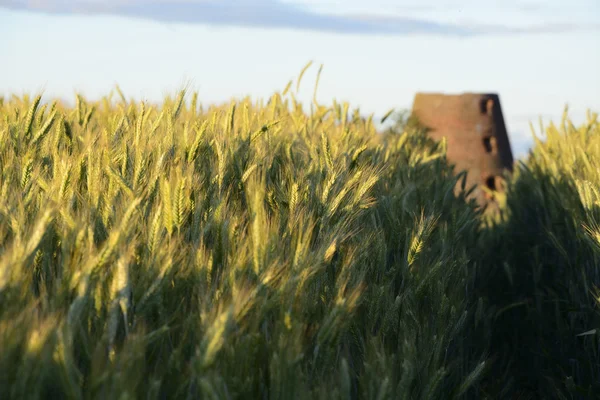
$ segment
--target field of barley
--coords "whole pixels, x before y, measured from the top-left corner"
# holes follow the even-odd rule
[[[398,123],[383,133],[347,103],[301,105],[294,97],[294,84],[265,101],[239,99],[224,105],[202,106],[196,94],[184,91],[158,105],[128,100],[118,89],[95,103],[77,95],[75,107],[33,96],[13,96],[0,101],[0,399],[139,399],[593,399],[600,391],[600,122],[595,112],[579,127],[567,118],[544,127],[527,159],[517,164],[499,214],[492,219],[467,198],[463,172],[454,170],[445,157],[445,142],[432,142],[419,127]]]

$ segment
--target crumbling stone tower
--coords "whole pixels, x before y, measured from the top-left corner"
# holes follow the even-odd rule
[[[455,171],[467,170],[467,188],[477,185],[477,189],[472,194],[480,205],[488,204],[491,199],[481,187],[483,185],[494,191],[503,192],[502,175],[504,170],[512,171],[513,157],[509,140],[505,125],[498,94],[487,94],[467,93],[455,95],[448,95],[437,93],[418,93],[415,97],[413,105],[412,117],[428,130],[430,137],[439,140],[446,136],[447,144],[447,157],[449,162],[455,165]]]

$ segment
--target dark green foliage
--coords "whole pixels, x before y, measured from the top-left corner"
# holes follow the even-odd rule
[[[600,392],[600,292],[600,130],[595,117],[590,116],[590,122],[577,130],[565,122],[560,133],[552,124],[547,130],[548,141],[537,143],[527,161],[520,166],[507,192],[506,217],[488,230],[480,247],[486,253],[477,287],[485,292],[494,307],[492,331],[492,354],[496,358],[494,384],[512,393],[529,392],[540,398],[573,398],[590,399]],[[506,388],[508,381],[514,384]]]

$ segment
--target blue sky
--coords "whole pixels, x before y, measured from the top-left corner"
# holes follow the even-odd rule
[[[203,103],[227,101],[233,96],[268,97],[273,91],[282,89],[310,59],[316,64],[305,76],[299,97],[310,100],[318,64],[324,64],[318,95],[319,102],[330,103],[332,99],[347,100],[365,112],[381,115],[391,108],[409,108],[417,91],[456,92],[473,91],[499,93],[514,153],[522,156],[531,142],[528,124],[532,119],[537,127],[537,117],[559,121],[564,105],[568,103],[574,120],[582,123],[587,109],[600,110],[600,0],[499,1],[443,0],[98,0],[0,0],[0,93],[32,93],[43,90],[47,98],[55,96],[71,99],[75,90],[94,99],[106,94],[118,83],[128,96],[157,101],[188,83],[198,90]]]

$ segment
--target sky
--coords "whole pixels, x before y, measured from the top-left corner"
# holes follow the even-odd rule
[[[186,84],[198,92],[201,103],[225,102],[234,97],[268,98],[274,91],[282,90],[290,79],[295,79],[304,65],[312,59],[314,66],[305,74],[298,98],[310,102],[319,64],[323,64],[317,97],[320,103],[331,104],[332,100],[346,101],[366,114],[384,115],[390,108],[409,109],[417,92],[498,92],[515,157],[524,156],[532,142],[529,122],[559,122],[565,105],[569,106],[569,115],[577,124],[585,121],[586,110],[600,111],[600,1],[596,0],[367,0],[0,0],[0,95],[44,93],[44,98],[73,99],[75,91],[93,99],[106,95],[118,84],[127,96],[138,100],[159,101],[166,95],[173,95]]]

